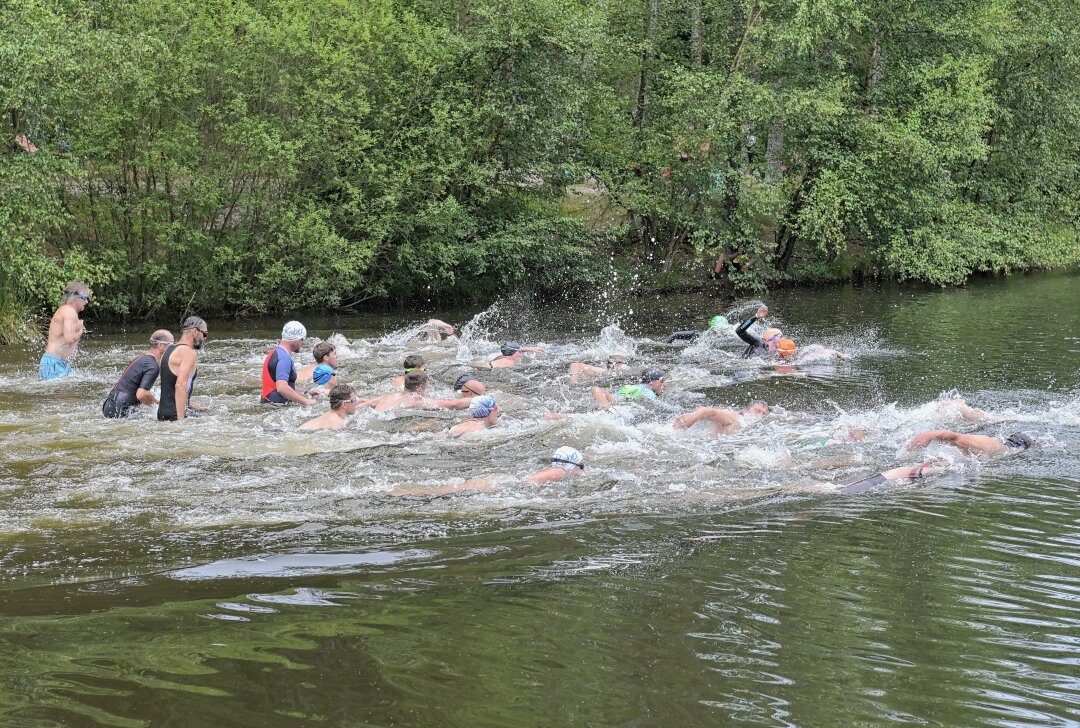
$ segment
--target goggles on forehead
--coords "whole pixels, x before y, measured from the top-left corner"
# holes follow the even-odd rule
[[[167,345],[171,345],[175,343],[174,341],[170,340],[162,340],[151,338],[150,340],[152,344]]]

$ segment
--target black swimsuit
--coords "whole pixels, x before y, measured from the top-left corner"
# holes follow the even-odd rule
[[[139,389],[149,390],[157,379],[159,374],[159,366],[154,357],[148,354],[143,354],[130,363],[110,392],[103,405],[102,411],[105,417],[114,418],[126,417],[133,413],[140,403],[137,397],[137,393]]]
[[[175,389],[177,380],[177,376],[172,372],[169,366],[169,359],[174,350],[179,346],[189,346],[181,343],[170,346],[163,355],[160,367],[161,395],[157,415],[158,420],[169,421],[174,421],[178,419],[176,407]],[[197,376],[197,367],[189,380],[187,388],[189,403],[194,381]],[[187,406],[185,416],[191,415],[192,410]]]

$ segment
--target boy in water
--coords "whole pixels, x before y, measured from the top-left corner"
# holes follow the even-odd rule
[[[393,378],[392,385],[397,388],[403,388],[405,381],[407,375],[414,372],[425,372],[426,365],[423,357],[418,354],[412,354],[405,357],[403,363],[404,373]]]
[[[335,345],[327,341],[322,341],[313,348],[312,353],[315,359],[315,363],[302,367],[297,374],[297,384],[304,385],[309,384],[322,388],[331,389],[338,384],[336,376],[336,371],[338,364],[338,357]]]
[[[49,380],[66,376],[70,373],[72,360],[80,340],[85,331],[84,325],[79,315],[90,303],[90,288],[82,281],[71,281],[65,287],[61,303],[51,319],[48,332],[47,348],[40,361],[39,372],[42,380]]]
[[[359,402],[353,388],[347,385],[341,384],[333,387],[329,394],[330,411],[301,425],[299,429],[303,431],[324,430],[340,430],[344,429],[347,418],[353,415],[358,410]]]

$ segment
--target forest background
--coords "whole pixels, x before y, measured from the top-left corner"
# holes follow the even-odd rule
[[[658,286],[704,280],[722,253],[721,283],[739,289],[874,276],[956,285],[974,273],[1067,265],[1080,259],[1080,0],[456,0],[0,0],[0,338],[55,301],[65,280],[84,279],[93,287],[98,315],[175,318],[186,307],[207,315],[489,298],[514,286],[554,293],[631,271]]]

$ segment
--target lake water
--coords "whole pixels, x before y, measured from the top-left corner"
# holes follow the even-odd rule
[[[771,320],[811,353],[815,344],[841,350],[847,358],[808,357],[789,367],[739,359],[742,344],[727,331],[713,331],[687,347],[662,344],[669,331],[700,326],[718,311],[735,321],[757,308],[749,298],[730,305],[691,296],[536,305],[512,298],[488,309],[304,320],[315,339],[341,335],[339,377],[365,396],[386,392],[408,353],[422,353],[441,397],[460,373],[475,373],[506,412],[497,427],[461,441],[439,435],[463,413],[359,412],[341,433],[299,433],[296,425],[326,410],[259,406],[259,369],[284,320],[212,322],[193,398],[212,406],[208,416],[183,423],[159,423],[148,410],[126,421],[104,420],[100,403],[158,322],[118,331],[90,325],[74,377],[46,384],[36,374],[39,351],[0,347],[0,726],[295,726],[836,725],[1080,726],[1080,275],[1062,272],[979,282],[957,290],[870,287],[770,293]],[[603,361],[611,352],[629,357],[631,369],[598,381],[609,389],[632,381],[646,364],[667,369],[670,385],[662,400],[599,411],[586,384],[568,381],[570,361]],[[1002,436],[1023,429],[1039,446],[1021,455],[980,461],[941,444],[912,454],[903,445],[925,428]],[[726,438],[671,428],[675,415],[703,404],[742,407],[757,397],[774,404],[773,413]],[[888,468],[930,458],[942,472],[919,482],[844,496],[836,488]],[[582,450],[589,468],[578,478],[541,488],[522,483],[562,444]],[[481,371],[472,366],[507,338],[559,347],[509,370]],[[438,487],[476,476],[491,478],[498,491],[397,497],[394,489]],[[433,314],[464,327],[458,342],[420,343],[414,325]],[[960,395],[989,418],[968,423],[944,402]],[[863,441],[816,446],[853,430],[865,433]]]

